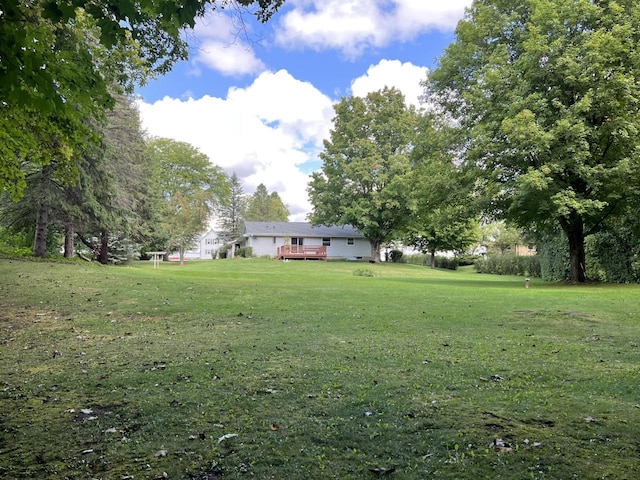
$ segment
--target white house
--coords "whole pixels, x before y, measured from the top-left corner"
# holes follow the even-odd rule
[[[216,258],[218,249],[225,245],[225,242],[220,238],[219,233],[214,230],[210,230],[202,235],[195,241],[193,246],[189,250],[185,251],[184,258],[186,260],[203,260]],[[168,258],[172,261],[177,261],[179,257],[178,253],[172,252]]]
[[[199,240],[200,254],[200,259],[212,259],[217,257],[217,251],[226,244],[220,236],[220,233],[213,230],[209,230],[208,232],[201,236]]]
[[[334,259],[340,259],[367,260],[371,258],[371,244],[353,227],[348,225],[342,226],[314,226],[305,222],[267,222],[245,221],[243,237],[240,242],[240,246],[251,247],[253,256],[269,256],[277,258]]]

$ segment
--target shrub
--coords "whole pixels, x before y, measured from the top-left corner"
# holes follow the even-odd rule
[[[485,259],[481,259],[475,262],[474,267],[480,273],[503,275],[514,275],[536,277],[540,277],[540,263],[537,256],[518,256],[511,253],[506,255],[491,255]]]
[[[557,233],[543,235],[537,243],[538,258],[540,266],[541,278],[547,281],[565,281],[569,276],[569,266],[570,268],[568,243],[566,238],[562,232],[555,232]]]
[[[402,260],[403,256],[403,252],[399,250],[394,249],[389,252],[389,257],[392,263],[400,263]]]
[[[422,254],[410,254],[412,255],[407,255],[403,256],[403,258],[404,262],[409,264],[416,265],[422,265],[429,264],[428,260],[425,264],[425,258],[429,256]]]
[[[241,247],[237,249],[235,253],[237,257],[245,258],[249,258],[253,256],[252,252],[252,248],[251,246],[247,246],[245,247]]]
[[[594,280],[617,283],[637,283],[640,279],[639,263],[640,249],[638,245],[637,238],[631,230],[623,225],[619,225],[618,230],[604,231],[587,237],[585,247],[587,277]]]
[[[453,270],[457,270],[458,266],[458,259],[455,257],[435,256],[435,268],[439,268]],[[426,259],[427,265],[430,265],[430,259],[429,257]]]
[[[463,254],[456,257],[458,261],[458,266],[463,266],[474,265],[478,260],[482,260],[483,256],[481,255],[469,254]]]

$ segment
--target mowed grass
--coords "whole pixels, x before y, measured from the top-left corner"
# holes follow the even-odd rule
[[[527,290],[523,278],[478,275],[470,270],[451,272],[406,265],[335,262],[278,262],[264,259],[234,260],[152,266],[149,262],[123,267],[0,260],[0,478],[140,479],[363,479],[379,477],[402,479],[629,479],[640,478],[640,286],[550,284],[535,280]]]

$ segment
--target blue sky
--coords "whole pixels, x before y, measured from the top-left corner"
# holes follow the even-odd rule
[[[251,194],[261,182],[271,191],[277,191],[291,211],[291,220],[302,221],[311,208],[306,193],[308,174],[322,166],[317,157],[324,139],[328,139],[334,114],[332,106],[344,96],[362,96],[387,86],[395,86],[404,92],[407,102],[419,106],[420,85],[454,36],[454,27],[472,0],[286,0],[280,11],[265,25],[257,24],[248,14],[242,27],[236,17],[225,12],[213,12],[197,23],[193,31],[185,32],[191,47],[190,59],[175,66],[173,71],[138,90],[140,111],[143,125],[148,134],[192,143],[229,174],[236,172],[241,179],[245,193]]]

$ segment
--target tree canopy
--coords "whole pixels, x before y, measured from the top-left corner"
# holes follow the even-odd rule
[[[220,199],[228,196],[228,178],[220,168],[211,164],[208,157],[190,144],[162,138],[156,138],[148,141],[148,154],[156,164],[154,183],[157,182],[163,205],[162,212],[162,225],[167,237],[165,248],[178,250],[182,263],[185,251],[192,247],[196,239],[203,231]]]
[[[456,131],[441,117],[432,113],[426,113],[420,117],[418,132],[410,157],[412,166],[407,184],[410,191],[411,219],[404,227],[404,243],[431,255],[431,265],[435,268],[435,255],[437,251],[452,251],[460,254],[478,239],[478,209],[473,197],[474,178],[468,172],[455,163],[458,146]]]
[[[145,83],[148,77],[167,72],[176,61],[187,58],[187,46],[182,36],[182,29],[194,26],[196,19],[211,10],[255,6],[254,12],[260,21],[267,21],[284,0],[212,0],[203,2],[191,0],[168,1],[99,0],[90,3],[79,0],[8,0],[2,2],[0,13],[0,190],[6,190],[16,199],[22,196],[26,185],[22,162],[26,160],[46,165],[55,157],[57,164],[57,174],[74,182],[78,178],[77,164],[79,156],[73,154],[92,136],[85,120],[99,116],[114,105],[111,90],[116,84],[130,91],[135,83]],[[43,139],[53,138],[48,146],[43,146]]]
[[[479,166],[483,174],[500,184],[499,195],[494,200],[498,213],[524,227],[547,231],[558,224],[568,239],[570,255],[570,278],[575,281],[585,281],[584,237],[597,230],[608,216],[615,214],[631,198],[637,195],[640,153],[640,47],[640,4],[631,1],[553,0],[524,0],[520,2],[497,0],[476,0],[456,29],[456,40],[447,49],[426,85],[429,96],[457,118],[468,135],[467,163]]]
[[[322,170],[312,174],[308,190],[313,209],[310,219],[313,224],[354,225],[372,244],[372,259],[379,259],[381,246],[397,237],[399,228],[409,215],[408,192],[405,183],[405,175],[409,168],[409,154],[414,140],[417,117],[415,110],[406,106],[402,93],[394,88],[385,88],[380,91],[368,94],[366,98],[356,97],[343,98],[334,108],[336,114],[329,140],[324,140],[324,150],[319,154],[323,162]]]
[[[259,184],[255,192],[246,199],[244,214],[244,219],[248,221],[268,221],[287,222],[290,212],[276,191],[269,193],[264,184]]]

